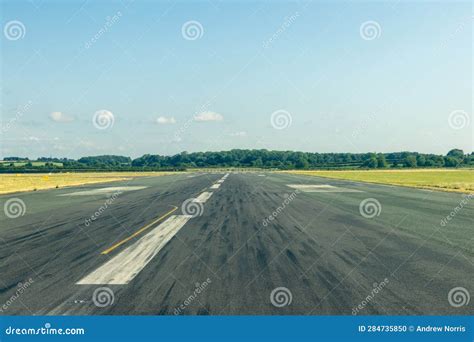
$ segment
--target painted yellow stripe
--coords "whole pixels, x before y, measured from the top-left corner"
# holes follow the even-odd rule
[[[173,205],[173,209],[163,215],[152,222],[141,228],[137,231],[128,237],[115,244],[109,248],[100,253],[103,255],[105,255],[116,249],[118,247],[129,241],[140,234],[151,226],[162,220],[172,214],[172,213],[178,209],[178,207],[174,206]]]

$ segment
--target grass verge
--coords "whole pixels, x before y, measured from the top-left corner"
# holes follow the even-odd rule
[[[413,170],[362,170],[340,171],[284,171],[282,172],[294,174],[314,176],[331,178],[393,185],[457,192],[466,193],[470,193],[474,192],[474,169],[417,169]]]
[[[85,173],[76,173],[28,174],[0,174],[0,194],[28,191],[33,191],[47,189],[58,188],[88,184],[110,182],[124,180],[128,180],[136,177],[153,176],[160,176],[174,174],[174,172],[90,172]]]

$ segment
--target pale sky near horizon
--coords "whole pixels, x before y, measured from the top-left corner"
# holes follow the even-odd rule
[[[379,152],[412,151],[444,154],[454,147],[473,152],[472,45],[473,11],[471,2],[379,1],[204,1],[8,1],[2,0],[0,10],[2,30],[0,39],[1,73],[1,136],[0,157],[21,156],[32,158],[46,156],[75,158],[88,155],[115,154],[137,157],[147,153],[168,155],[182,152],[227,150],[233,148],[249,148],[319,152]]]

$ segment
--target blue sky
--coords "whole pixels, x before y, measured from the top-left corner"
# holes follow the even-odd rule
[[[1,110],[2,128],[0,157],[18,155],[32,158],[40,156],[75,157],[102,154],[120,154],[135,157],[145,154],[173,154],[182,151],[226,150],[233,148],[259,148],[321,152],[386,152],[406,150],[443,154],[455,147],[471,152],[473,148],[472,87],[472,2],[337,2],[178,1],[31,1],[1,1]]]

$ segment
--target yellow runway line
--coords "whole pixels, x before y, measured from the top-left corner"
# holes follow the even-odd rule
[[[118,247],[132,239],[147,229],[151,226],[162,220],[171,214],[179,208],[175,206],[173,206],[174,208],[152,222],[141,228],[137,231],[128,237],[115,244],[109,248],[100,253],[103,255],[105,255],[109,253]]]

